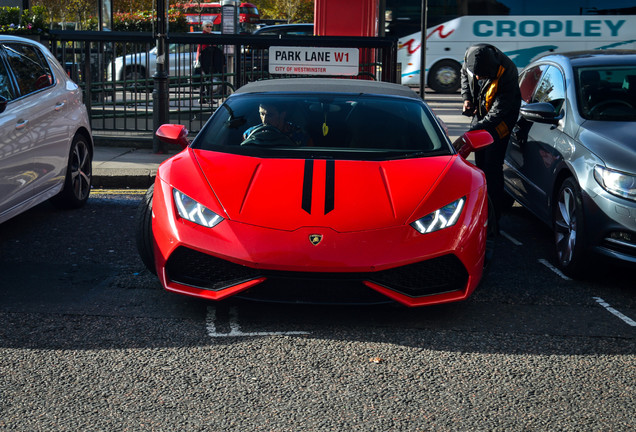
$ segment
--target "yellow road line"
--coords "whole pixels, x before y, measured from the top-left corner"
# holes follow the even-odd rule
[[[92,189],[90,194],[99,195],[142,195],[146,193],[146,189]]]

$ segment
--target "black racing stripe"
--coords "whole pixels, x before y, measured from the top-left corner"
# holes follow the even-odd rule
[[[335,160],[327,160],[326,163],[325,193],[325,214],[327,214],[334,209],[335,189]]]
[[[302,209],[311,214],[312,193],[313,171],[313,160],[305,160],[304,177],[303,181],[302,202]]]

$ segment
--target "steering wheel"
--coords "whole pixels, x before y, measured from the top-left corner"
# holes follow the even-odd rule
[[[589,113],[590,115],[594,113],[596,110],[601,111],[601,108],[607,105],[620,105],[628,107],[629,109],[633,109],[633,106],[629,103],[623,100],[619,99],[612,99],[608,100],[602,101],[596,104],[590,109]]]
[[[241,144],[242,145],[273,146],[271,147],[280,146],[295,146],[296,144],[291,138],[274,126],[267,124],[262,124],[254,127],[250,134]]]

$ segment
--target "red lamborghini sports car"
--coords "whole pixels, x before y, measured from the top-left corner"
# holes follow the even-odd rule
[[[359,80],[306,78],[260,81],[244,85],[222,104],[190,144],[184,126],[164,124],[156,133],[166,142],[182,145],[183,151],[164,162],[137,212],[137,243],[142,260],[168,291],[217,301],[234,295],[278,301],[321,292],[321,301],[392,300],[412,307],[467,299],[480,281],[486,260],[488,229],[488,201],[484,174],[464,159],[468,153],[493,142],[486,131],[467,132],[458,152],[450,142],[440,122],[418,95],[402,85]]]

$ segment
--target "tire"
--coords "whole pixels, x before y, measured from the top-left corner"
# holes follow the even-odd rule
[[[214,92],[215,96],[219,96],[223,98],[224,99],[230,96],[235,91],[233,86],[229,83],[224,81],[220,83],[215,85],[214,86]]]
[[[52,199],[53,204],[60,208],[75,209],[82,207],[89,198],[92,180],[92,149],[88,139],[81,134],[77,134],[73,139],[70,150],[64,184],[62,191]]]
[[[154,241],[152,229],[152,208],[154,188],[154,183],[146,192],[137,208],[135,220],[136,228],[136,242],[139,255],[144,265],[151,273],[156,274],[154,255]]]
[[[429,71],[428,76],[428,86],[437,93],[455,93],[459,89],[461,84],[460,69],[461,68],[460,64],[452,60],[441,60],[434,65]]]
[[[144,68],[140,66],[130,66],[125,69],[124,83],[124,87],[126,90],[139,92],[148,91],[148,85],[147,81],[148,77]]]
[[[553,226],[556,256],[558,266],[563,273],[574,278],[584,277],[586,266],[586,248],[584,212],[581,190],[578,183],[570,176],[562,183],[557,196],[553,210]]]

